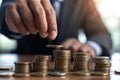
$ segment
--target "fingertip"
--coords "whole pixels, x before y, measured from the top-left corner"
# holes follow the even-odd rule
[[[26,35],[29,35],[30,33],[31,32],[27,32]]]
[[[48,33],[40,33],[40,35],[43,39],[44,38],[48,37]]]
[[[52,41],[53,40],[57,37],[57,32],[55,31],[51,31],[49,35],[49,37]]]

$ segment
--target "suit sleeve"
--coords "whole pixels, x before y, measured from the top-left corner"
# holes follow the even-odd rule
[[[111,37],[107,29],[103,23],[99,14],[97,10],[93,1],[94,0],[84,0],[84,9],[85,13],[84,11],[84,16],[82,24],[82,27],[86,35],[88,40],[91,40],[97,42],[102,48],[102,54],[103,56],[107,56],[110,55],[111,47],[112,49],[112,42]]]
[[[22,35],[12,32],[9,30],[7,25],[5,21],[5,12],[7,5],[11,4],[9,3],[16,1],[14,0],[2,0],[2,3],[0,9],[0,32],[6,36],[10,38],[18,39],[18,38],[22,37]]]

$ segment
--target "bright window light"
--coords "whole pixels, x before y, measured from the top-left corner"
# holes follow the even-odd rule
[[[11,50],[15,49],[17,45],[16,40],[13,40],[8,38],[1,34],[0,35],[0,49],[3,50]]]

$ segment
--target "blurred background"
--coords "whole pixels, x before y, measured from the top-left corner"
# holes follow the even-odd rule
[[[120,0],[94,0],[94,1],[99,12],[103,21],[111,35],[113,42],[113,51],[116,52],[120,52]],[[9,39],[3,35],[1,33],[0,36],[0,53],[3,52],[10,52],[10,51],[15,49],[17,45],[15,40]],[[84,33],[80,33],[78,37],[80,41],[84,42],[86,41],[86,37],[85,37]],[[0,6],[2,1],[3,0],[0,0]]]

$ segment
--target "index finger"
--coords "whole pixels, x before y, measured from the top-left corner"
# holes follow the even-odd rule
[[[42,4],[46,14],[46,17],[48,25],[48,35],[50,39],[54,40],[56,38],[57,34],[57,28],[56,15],[54,10],[50,2],[50,0],[41,0],[41,4]]]

